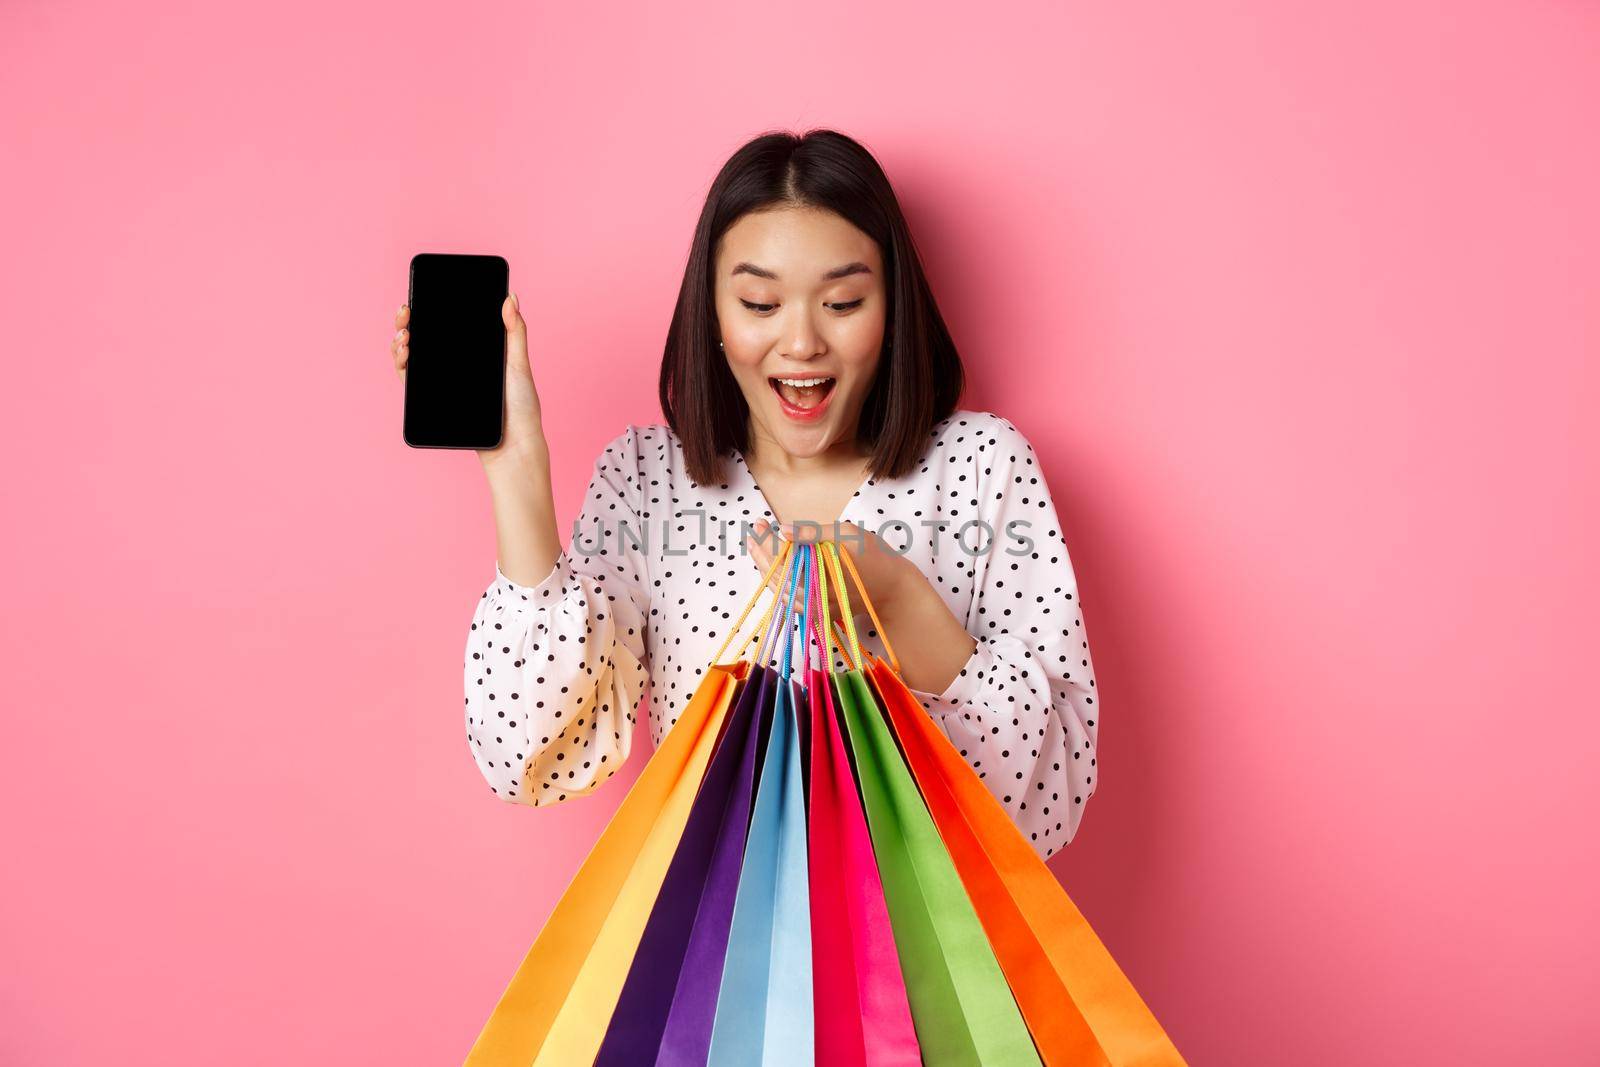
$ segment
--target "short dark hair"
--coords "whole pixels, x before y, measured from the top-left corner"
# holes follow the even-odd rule
[[[749,408],[717,342],[714,280],[715,250],[722,235],[746,213],[788,205],[822,208],[840,215],[877,242],[883,259],[887,300],[884,351],[861,413],[857,441],[869,447],[873,477],[897,477],[910,471],[926,451],[933,426],[955,410],[965,385],[961,360],[932,295],[907,224],[888,179],[874,157],[853,138],[820,127],[802,134],[769,132],[750,140],[730,157],[714,180],[697,223],[660,370],[659,397],[665,419],[682,443],[686,469],[697,485],[721,481],[721,456],[747,448]]]

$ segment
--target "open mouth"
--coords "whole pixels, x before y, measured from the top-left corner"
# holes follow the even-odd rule
[[[819,413],[829,397],[836,383],[836,379],[828,376],[780,377],[775,376],[768,379],[770,385],[790,414]]]

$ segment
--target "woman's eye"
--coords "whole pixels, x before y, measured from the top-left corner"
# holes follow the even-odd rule
[[[747,301],[741,299],[741,303],[747,308],[758,313],[766,313],[777,306],[774,304],[760,304]]]
[[[862,298],[846,303],[836,303],[828,306],[832,307],[837,311],[842,312],[852,310],[860,305],[864,302],[864,298]]]

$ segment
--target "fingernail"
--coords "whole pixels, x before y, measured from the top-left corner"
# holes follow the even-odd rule
[[[517,294],[513,293],[512,295],[512,299],[515,310],[516,308],[520,313],[520,302]]]

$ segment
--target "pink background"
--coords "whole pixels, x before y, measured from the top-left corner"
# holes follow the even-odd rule
[[[495,562],[489,499],[475,456],[405,448],[387,345],[415,250],[504,253],[528,319],[568,523],[600,445],[629,422],[656,422],[655,367],[696,213],[716,168],[741,141],[770,127],[836,126],[874,149],[897,186],[974,383],[965,405],[1004,413],[1035,441],[1065,520],[1104,696],[1103,788],[1055,870],[1193,1064],[1579,1063],[1596,1049],[1595,763],[1596,389],[1600,8],[1578,2],[1002,5],[932,11],[925,4],[679,5],[127,5],[12,1],[0,9],[5,367],[4,823],[0,1059],[9,1064],[457,1063],[638,764],[592,799],[540,813],[495,799],[469,759],[460,707],[466,622]]]

